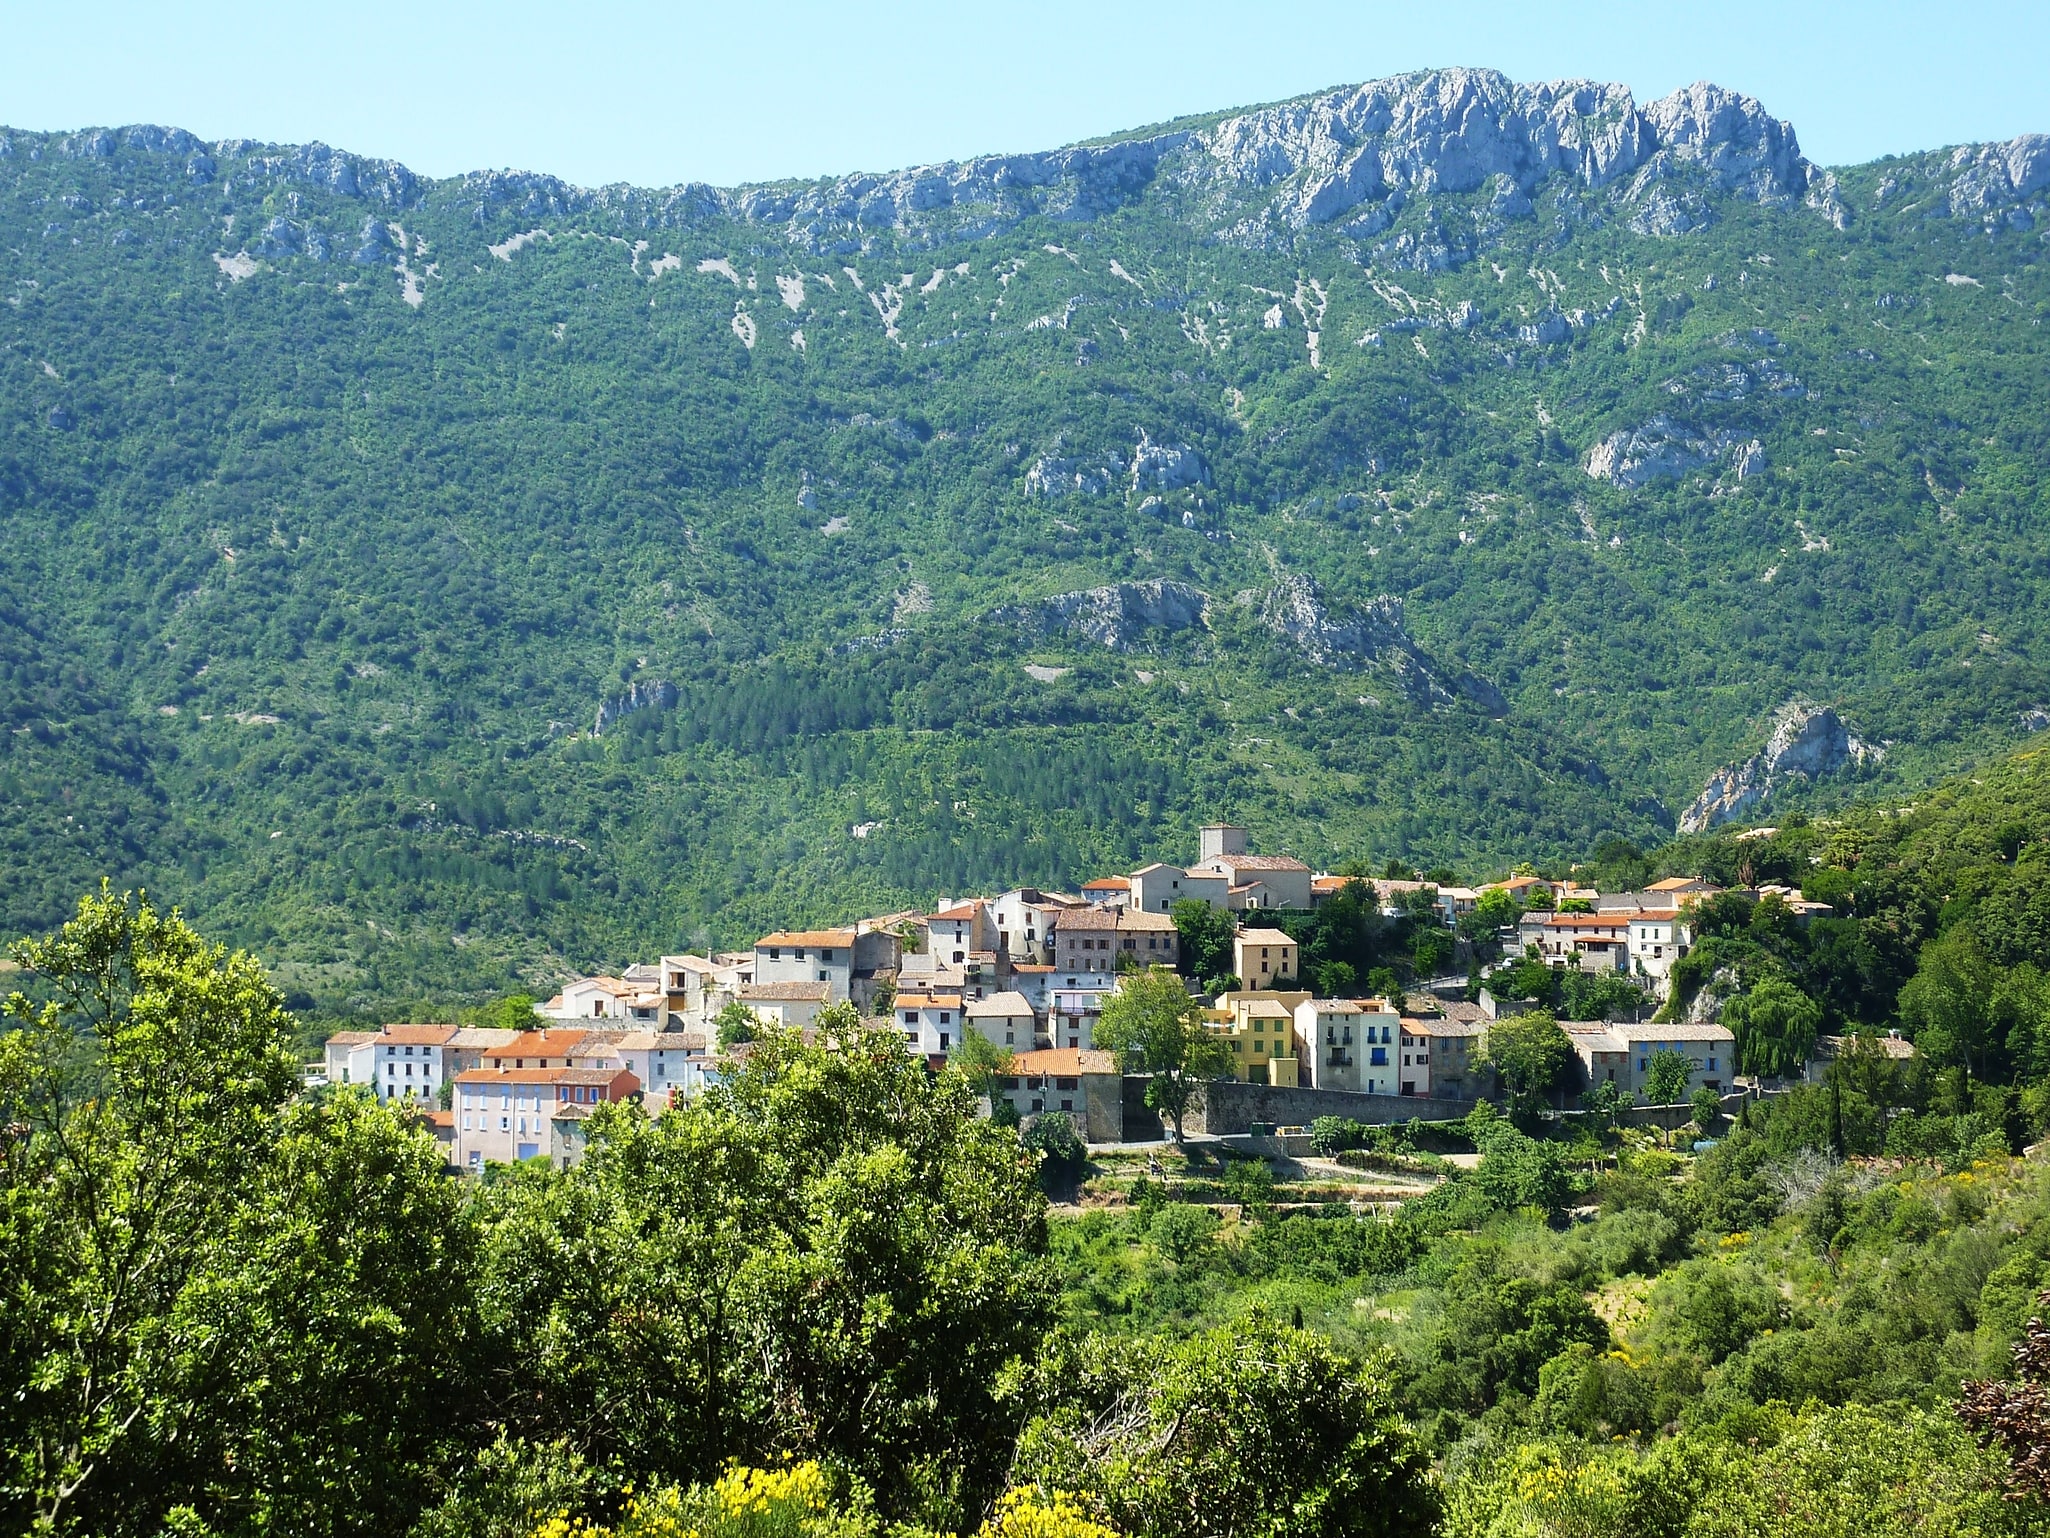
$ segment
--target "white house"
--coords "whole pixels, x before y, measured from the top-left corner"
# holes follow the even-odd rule
[[[739,992],[739,1001],[766,1023],[784,1028],[801,1028],[809,1025],[829,1002],[830,983],[790,981],[746,984]]]
[[[1155,862],[1132,873],[1127,879],[1129,909],[1154,914],[1170,913],[1173,902],[1190,899],[1203,900],[1221,909],[1228,906],[1230,882],[1224,876],[1211,872],[1190,870]]]
[[[856,932],[850,928],[801,931],[779,931],[763,936],[755,944],[755,984],[818,983],[828,987],[828,1002],[851,998]]]
[[[1400,1094],[1400,1038],[1402,1031],[1400,1015],[1383,999],[1314,999],[1297,1004],[1294,1015],[1297,1049],[1301,1060],[1309,1065],[1313,1087],[1390,1095]]]
[[[992,953],[999,949],[998,930],[987,902],[975,899],[944,907],[924,920],[929,953],[936,964],[963,964],[976,952]]]
[[[371,1049],[377,1033],[368,1031],[340,1031],[329,1036],[324,1047],[325,1080],[331,1085],[349,1084],[370,1084],[373,1080],[373,1053]]]
[[[437,1105],[441,1085],[451,1074],[445,1050],[458,1034],[457,1027],[446,1025],[384,1025],[370,1042],[371,1082],[379,1102],[419,1101],[430,1107]],[[352,1081],[356,1063],[351,1059]]]
[[[1061,914],[1068,909],[1083,906],[1081,899],[1045,892],[1040,889],[1027,887],[1008,891],[989,902],[989,914],[996,931],[996,950],[1017,961],[1037,962],[1050,959],[1052,935]]]
[[[1691,927],[1686,917],[1672,909],[1650,909],[1628,915],[1628,958],[1632,970],[1654,982],[1661,997],[1668,991],[1673,964],[1691,949]]]
[[[634,1075],[644,1090],[644,1105],[652,1112],[696,1098],[708,1080],[718,1079],[708,1037],[700,1033],[639,1031],[622,1038],[614,1046],[621,1065]]]
[[[1004,991],[966,1004],[964,1011],[967,1025],[997,1046],[1007,1051],[1020,1052],[1033,1050],[1037,1039],[1036,1017],[1032,1007],[1023,995],[1014,991]]]
[[[1312,906],[1311,872],[1305,863],[1288,856],[1267,856],[1242,853],[1221,853],[1200,862],[1191,873],[1207,873],[1226,878],[1229,889],[1242,889],[1232,906],[1282,907],[1307,910]]]
[[[565,1022],[587,1020],[657,1023],[665,1000],[656,981],[597,976],[574,980],[544,1004],[537,1006],[537,1014],[549,1020]]]
[[[965,1005],[958,996],[934,996],[917,992],[898,995],[893,1004],[893,1017],[906,1042],[915,1052],[928,1057],[945,1057],[961,1041],[968,1026]]]

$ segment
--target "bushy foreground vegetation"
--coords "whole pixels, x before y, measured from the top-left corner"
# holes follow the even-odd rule
[[[978,1119],[962,1075],[931,1075],[894,1036],[836,1016],[820,1045],[766,1032],[722,1087],[653,1121],[628,1106],[599,1112],[583,1164],[451,1179],[430,1137],[354,1092],[298,1096],[286,1012],[258,968],[146,905],[103,894],[52,938],[16,947],[23,982],[0,1040],[0,1278],[0,1508],[10,1529],[73,1534],[508,1534],[821,1538],[976,1532],[980,1538],[1571,1534],[1722,1538],[1786,1532],[1790,1513],[1819,1533],[2022,1533],[2042,1527],[2041,1506],[2003,1497],[2004,1458],[1977,1445],[1949,1407],[1966,1379],[1997,1375],[2050,1274],[2050,1167],[2020,1159],[1978,1114],[1903,1111],[1915,1071],[1880,1062],[1752,1113],[1700,1159],[1590,1129],[1578,1145],[1530,1135],[1483,1108],[1464,1128],[1481,1159],[1388,1216],[1341,1205],[1286,1212],[1270,1172],[1221,1210],[1150,1183],[1124,1204],[1050,1218],[1035,1157],[1012,1130]],[[1917,1132],[1913,1158],[1839,1161],[1827,1133],[1859,1105]]]

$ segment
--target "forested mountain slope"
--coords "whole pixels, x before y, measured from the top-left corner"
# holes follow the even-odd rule
[[[1823,172],[1759,103],[1705,86],[1642,106],[1620,89],[1449,70],[1060,150],[813,184],[589,190],[512,172],[436,181],[326,148],[203,143],[169,128],[0,134],[0,773],[10,930],[50,925],[98,874],[149,886],[276,964],[287,986],[333,1004],[502,987],[552,971],[1010,880],[1070,881],[1131,858],[1192,852],[1194,824],[1223,813],[1312,862],[1388,854],[1468,865],[1661,836],[1715,768],[1755,751],[1790,698],[1829,704],[1880,755],[1777,797],[1795,805],[1914,785],[2006,749],[2050,707],[2044,238],[2050,142],[2038,137]]]

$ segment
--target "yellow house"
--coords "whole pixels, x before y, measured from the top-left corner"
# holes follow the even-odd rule
[[[1261,998],[1238,998],[1232,1007],[1205,1011],[1210,1030],[1225,1040],[1231,1047],[1233,1076],[1239,1081],[1297,1088],[1299,1081],[1298,1059],[1294,1041],[1294,1014],[1281,995]]]
[[[1283,931],[1264,928],[1246,928],[1235,935],[1233,951],[1235,974],[1246,989],[1270,988],[1280,980],[1294,981],[1298,975],[1299,953],[1298,943]]]

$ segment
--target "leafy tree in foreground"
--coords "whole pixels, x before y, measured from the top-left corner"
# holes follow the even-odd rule
[[[1574,1054],[1570,1039],[1548,1010],[1501,1018],[1491,1023],[1485,1037],[1484,1060],[1493,1068],[1507,1090],[1511,1112],[1520,1119],[1532,1117],[1542,1110],[1551,1091],[1560,1083]]]
[[[1631,1104],[1634,1098],[1629,1091],[1613,1080],[1603,1080],[1581,1096],[1583,1109],[1600,1117],[1611,1130],[1616,1126],[1620,1112]]]
[[[1749,991],[1728,1001],[1720,1018],[1733,1034],[1737,1060],[1744,1072],[1779,1077],[1798,1075],[1810,1059],[1821,1022],[1821,1008],[1797,987],[1781,978],[1766,978]]]
[[[1434,1531],[1439,1502],[1426,1455],[1397,1409],[1384,1366],[1347,1361],[1321,1337],[1256,1316],[1180,1343],[1092,1341],[1056,1347],[1034,1371],[1055,1402],[1021,1436],[1014,1478],[1047,1492],[1067,1490],[1091,1500],[1117,1530],[1141,1538],[1203,1538],[1223,1532],[1253,1538],[1416,1538]]]
[[[1715,1089],[1703,1085],[1695,1090],[1690,1100],[1694,1123],[1704,1136],[1710,1135],[1721,1121],[1722,1113],[1721,1097]]]
[[[1016,1111],[1010,1099],[1003,1093],[1002,1080],[1013,1072],[1013,1054],[998,1046],[978,1030],[968,1027],[950,1055],[949,1065],[962,1075],[974,1094],[987,1099],[993,1116],[1001,1121],[1016,1121]]]
[[[1099,1047],[1117,1054],[1122,1072],[1150,1074],[1145,1104],[1171,1117],[1177,1142],[1183,1141],[1185,1116],[1201,1102],[1203,1082],[1228,1074],[1232,1063],[1228,1045],[1206,1029],[1201,1017],[1201,1007],[1174,973],[1158,968],[1126,977],[1105,1003],[1093,1038]]]
[[[1648,1104],[1661,1106],[1680,1104],[1686,1097],[1693,1064],[1684,1053],[1668,1048],[1652,1053],[1647,1066],[1643,1093]]]
[[[13,948],[31,989],[6,1001],[13,1028],[0,1037],[0,1121],[13,1129],[0,1164],[0,1265],[9,1296],[0,1314],[0,1510],[15,1531],[155,1535],[177,1507],[216,1532],[403,1532],[470,1420],[461,1367],[470,1341],[466,1229],[434,1144],[355,1094],[283,1110],[298,1081],[286,1014],[253,958],[207,945],[175,915],[103,889],[53,938]]]
[[[754,1041],[761,1026],[760,1017],[739,1000],[732,1000],[722,1007],[714,1019],[716,1043],[722,1049]]]
[[[1014,1427],[992,1390],[1007,1361],[1034,1350],[1050,1316],[1044,1201],[1015,1132],[980,1120],[961,1075],[932,1076],[888,1028],[839,1033],[830,1045],[805,1046],[797,1033],[764,1028],[747,1058],[691,1105],[650,1122],[631,1108],[599,1108],[584,1162],[562,1176],[524,1171],[491,1192],[481,1299],[494,1344],[493,1403],[512,1431],[538,1443],[565,1439],[592,1462],[675,1483],[710,1481],[728,1462],[816,1456],[867,1480],[885,1511],[955,1528],[997,1494]]]
[[[1229,973],[1236,925],[1229,913],[1202,899],[1182,899],[1174,902],[1169,910],[1178,934],[1180,971],[1190,979],[1205,980]]]

